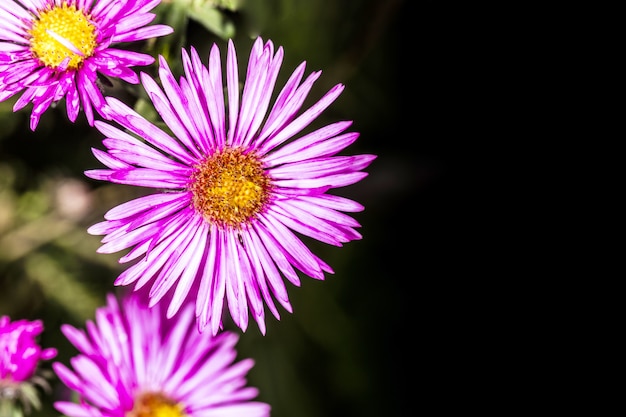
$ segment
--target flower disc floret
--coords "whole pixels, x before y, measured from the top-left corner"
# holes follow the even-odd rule
[[[181,405],[168,398],[161,393],[156,393],[150,392],[148,393],[140,394],[135,399],[133,409],[126,413],[125,417],[187,417],[187,414],[183,412]]]
[[[240,228],[251,221],[263,208],[269,199],[271,187],[271,181],[263,169],[262,164],[258,157],[252,153],[244,154],[240,148],[233,149],[227,148],[207,157],[204,161],[197,165],[189,187],[193,194],[193,204],[195,209],[204,215],[207,221],[227,227]]]
[[[63,5],[42,12],[38,19],[34,21],[33,26],[29,33],[32,37],[31,42],[31,49],[33,53],[45,66],[55,69],[60,68],[74,70],[81,67],[85,59],[93,55],[96,45],[96,28],[90,21],[89,16],[85,16],[82,10],[77,9],[75,5],[61,4]]]

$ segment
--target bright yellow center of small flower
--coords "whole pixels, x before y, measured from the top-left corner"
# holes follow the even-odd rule
[[[55,69],[60,66],[69,57],[68,69],[78,69],[86,59],[92,55],[96,46],[96,28],[87,15],[73,5],[69,6],[65,3],[61,6],[56,6],[40,13],[39,19],[35,21],[29,33],[31,37],[31,51],[46,66]]]
[[[271,188],[271,180],[265,172],[259,159],[254,153],[243,153],[241,149],[231,149],[227,148],[210,156],[197,166],[192,178],[189,189],[193,192],[193,205],[198,212],[202,213],[207,221],[226,227],[238,228],[249,221],[262,210],[269,199]]]
[[[145,393],[136,398],[133,409],[126,413],[125,417],[187,417],[187,414],[182,410],[182,406],[176,403],[163,395],[159,393]]]

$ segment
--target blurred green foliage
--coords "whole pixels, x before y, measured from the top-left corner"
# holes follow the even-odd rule
[[[372,417],[409,415],[418,391],[415,385],[420,376],[411,372],[415,362],[426,359],[418,353],[420,327],[410,316],[418,313],[419,298],[409,294],[420,276],[419,260],[426,252],[417,253],[413,244],[429,234],[419,223],[427,221],[428,203],[416,207],[411,200],[419,187],[427,186],[440,168],[436,156],[435,113],[419,113],[417,101],[435,98],[432,69],[420,59],[438,55],[423,37],[428,34],[418,23],[434,26],[430,1],[414,9],[401,0],[164,0],[158,8],[158,20],[176,27],[174,35],[146,43],[145,49],[168,58],[171,68],[180,68],[180,48],[194,46],[206,59],[212,42],[217,42],[225,60],[227,39],[233,37],[239,54],[241,77],[253,39],[259,35],[286,50],[278,85],[282,84],[300,62],[307,61],[307,74],[320,69],[323,73],[308,98],[314,102],[338,82],[347,85],[343,94],[315,123],[319,125],[340,120],[354,120],[352,129],[361,133],[360,139],[348,150],[352,153],[374,153],[380,156],[368,169],[370,177],[340,192],[362,203],[367,209],[355,216],[362,226],[363,239],[336,249],[310,240],[307,244],[336,271],[322,283],[303,276],[301,288],[287,285],[295,313],[283,311],[280,322],[269,316],[266,337],[253,326],[240,337],[239,356],[253,358],[256,363],[249,376],[249,383],[260,388],[260,399],[272,405],[272,417]],[[65,322],[81,328],[103,302],[106,292],[114,292],[113,280],[121,271],[117,255],[96,254],[100,237],[87,235],[86,228],[101,220],[108,209],[141,194],[142,190],[91,181],[83,175],[84,170],[99,167],[89,148],[100,148],[101,134],[87,125],[82,115],[75,124],[68,123],[62,103],[45,113],[36,132],[28,130],[28,108],[13,114],[11,99],[0,104],[0,312],[15,318],[42,319],[46,327],[41,344],[60,348],[57,360],[66,362],[76,353],[58,329]],[[133,104],[143,114],[155,121],[156,113],[147,104],[140,88],[114,85],[110,92]],[[43,408],[35,416],[58,417],[51,404],[60,389],[54,380],[54,393],[42,396]],[[427,85],[418,96],[416,85]],[[156,66],[141,70],[154,73]]]

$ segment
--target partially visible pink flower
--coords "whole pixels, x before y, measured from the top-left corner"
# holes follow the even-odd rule
[[[34,131],[43,113],[54,103],[65,97],[68,118],[73,122],[82,108],[90,125],[94,122],[93,107],[103,118],[105,102],[97,83],[98,73],[106,77],[115,78],[134,84],[139,83],[138,76],[130,67],[148,65],[154,63],[154,57],[147,54],[111,47],[117,44],[144,40],[173,33],[173,29],[165,25],[146,26],[157,16],[149,12],[159,4],[161,0],[0,0],[0,99],[0,103],[18,93],[23,92],[13,107],[14,112],[32,103],[30,127]]]
[[[40,320],[31,321],[19,320],[11,322],[9,316],[0,316],[0,401],[13,401],[20,400],[28,411],[34,398],[34,386],[38,385],[48,389],[46,381],[39,373],[38,365],[40,361],[53,359],[57,354],[57,350],[53,348],[42,348],[37,341],[38,336],[43,332],[44,327]]]
[[[79,350],[80,354],[71,359],[72,369],[57,361],[52,366],[62,382],[79,396],[79,402],[59,401],[54,404],[58,411],[69,417],[225,417],[229,416],[266,417],[270,416],[270,405],[252,400],[258,395],[258,389],[246,386],[246,374],[254,365],[253,359],[244,359],[236,362],[237,353],[235,349],[239,336],[231,332],[224,332],[214,336],[208,333],[201,333],[196,330],[193,305],[188,303],[173,319],[167,321],[163,307],[149,308],[135,292],[119,301],[112,294],[107,297],[107,305],[96,310],[95,322],[87,321],[87,332],[65,324],[61,329],[71,343]]]
[[[43,323],[39,320],[32,321],[22,320],[11,322],[9,316],[2,316],[0,319],[0,381],[7,381],[20,382],[29,380],[36,372],[39,361],[53,359],[56,355],[58,351],[54,348],[48,348],[44,349],[38,344],[36,338],[43,332]]]

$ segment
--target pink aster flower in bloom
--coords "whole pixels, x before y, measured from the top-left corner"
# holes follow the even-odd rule
[[[196,314],[200,331],[210,328],[214,335],[223,327],[222,311],[226,302],[234,323],[245,332],[250,310],[261,331],[265,335],[264,302],[276,318],[280,318],[273,297],[288,311],[293,312],[282,276],[296,286],[301,285],[296,269],[315,279],[324,279],[324,272],[333,273],[331,267],[311,252],[294,232],[337,246],[362,237],[355,229],[360,226],[355,219],[342,212],[363,211],[363,205],[346,198],[327,193],[330,189],[356,183],[367,175],[363,170],[375,159],[374,155],[341,156],[337,154],[357,139],[358,132],[345,133],[352,121],[337,122],[299,136],[300,132],[318,117],[344,90],[343,84],[336,85],[312,106],[299,114],[306,97],[321,71],[312,73],[301,83],[305,69],[304,62],[297,67],[267,113],[283,57],[283,49],[258,38],[252,47],[243,91],[240,99],[237,58],[233,42],[229,40],[226,73],[227,91],[224,95],[219,47],[214,44],[206,67],[195,49],[182,52],[184,75],[177,81],[162,56],[159,71],[162,88],[147,74],[141,73],[142,83],[157,110],[170,131],[161,130],[115,98],[107,98],[111,118],[131,133],[98,121],[95,127],[106,136],[103,143],[109,152],[93,149],[94,155],[110,169],[86,171],[89,178],[158,189],[155,193],[124,203],[105,214],[106,220],[89,228],[90,234],[105,235],[99,253],[109,253],[132,248],[119,262],[138,260],[116,279],[115,285],[135,284],[137,290],[151,280],[150,305],[155,305],[171,288],[174,292],[167,314],[174,315],[197,279]]]
[[[68,417],[223,417],[232,416],[265,417],[270,415],[269,404],[251,400],[258,395],[258,389],[246,386],[246,374],[254,365],[253,359],[236,360],[237,353],[235,347],[239,336],[231,332],[223,332],[216,336],[197,332],[192,305],[187,304],[175,318],[167,321],[160,307],[150,309],[136,294],[132,293],[119,301],[110,293],[107,298],[107,305],[96,310],[95,322],[87,321],[87,332],[65,324],[60,329],[81,354],[71,359],[72,370],[58,361],[52,366],[62,382],[79,396],[79,402],[59,401],[54,403],[55,408]]]
[[[38,344],[37,339],[44,329],[43,324],[40,320],[31,321],[19,320],[11,322],[9,316],[0,316],[0,403],[7,404],[7,402],[17,400],[21,402],[28,412],[31,405],[38,405],[35,389],[37,385],[49,390],[48,384],[38,368],[40,361],[49,360],[57,356],[57,350],[53,348],[43,348]],[[5,410],[4,405],[0,404],[0,410]]]
[[[94,119],[93,107],[103,118],[105,101],[97,83],[98,74],[136,84],[140,81],[131,67],[148,65],[154,63],[154,57],[147,54],[112,48],[114,44],[138,41],[173,33],[173,29],[165,25],[145,26],[157,16],[149,11],[159,4],[161,0],[0,0],[0,86],[0,102],[18,93],[23,92],[14,105],[14,112],[33,102],[30,125],[34,132],[42,114],[52,105],[65,97],[68,118],[74,123],[82,105],[85,116],[91,126]]]

